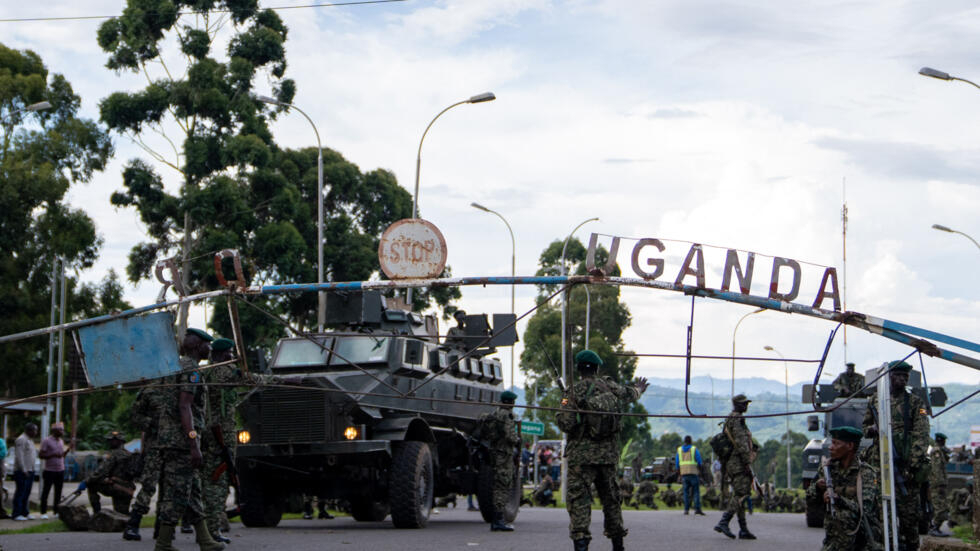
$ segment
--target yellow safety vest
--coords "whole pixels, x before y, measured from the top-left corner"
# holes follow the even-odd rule
[[[697,462],[695,458],[696,447],[692,445],[687,452],[683,452],[683,446],[677,447],[677,455],[680,459],[679,467],[681,475],[698,475],[699,473]]]

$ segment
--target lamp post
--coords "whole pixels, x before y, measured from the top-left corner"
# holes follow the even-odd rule
[[[772,346],[767,345],[763,347],[767,351],[773,352],[782,358],[784,364],[785,378],[785,406],[787,413],[789,410],[789,395],[788,372],[788,363],[782,353],[781,353]],[[791,467],[790,438],[790,433],[789,416],[786,416],[786,441],[787,455],[786,459],[787,471],[787,481],[786,479],[787,488],[791,488]]]
[[[475,202],[471,202],[471,206],[478,209],[495,215],[502,220],[507,228],[511,238],[512,244],[511,274],[512,278],[516,276],[516,243],[513,231],[507,220],[498,212],[483,206]],[[514,387],[515,383],[514,375],[515,371],[514,362],[514,347],[511,346],[510,356],[511,386]],[[515,286],[512,282],[511,289],[511,314],[515,314]]]
[[[980,244],[973,238],[967,234],[960,231],[954,230],[946,226],[938,224],[933,224],[932,228],[937,230],[946,232],[959,234],[965,237],[971,241],[980,249]]]
[[[737,323],[733,331],[732,344],[732,366],[731,389],[731,398],[734,398],[735,367],[736,341],[736,336],[739,325],[748,317],[765,311],[765,308],[760,308],[742,316]]]
[[[318,285],[322,285],[324,281],[324,255],[323,244],[324,240],[323,231],[324,220],[323,203],[323,171],[322,146],[317,127],[309,116],[302,110],[294,105],[282,102],[268,96],[255,96],[259,101],[294,109],[302,114],[312,126],[316,137],[318,150],[317,217],[317,278]],[[318,307],[317,318],[318,332],[322,332],[325,321],[325,294],[324,290],[318,290]]]
[[[417,155],[417,159],[415,175],[415,184],[413,197],[412,214],[412,218],[418,218],[418,202],[422,145],[429,130],[437,119],[443,114],[454,107],[464,104],[474,104],[492,101],[496,99],[495,93],[490,92],[486,92],[455,103],[448,106],[438,113],[430,122],[425,129],[420,140]],[[406,297],[409,309],[412,309],[413,288],[409,288]]]
[[[41,101],[10,112],[6,116],[5,118],[9,118],[18,113],[25,112],[35,112],[43,110],[49,109],[53,106],[47,101]]]
[[[566,326],[568,293],[566,292],[562,298],[561,325],[561,363],[562,375],[566,381],[570,381],[567,367],[566,340]],[[577,230],[584,225],[590,222],[599,220],[598,216],[584,220],[578,224],[569,234],[563,242],[560,270],[560,275],[565,276],[567,271],[565,260],[568,242]]]
[[[918,72],[920,75],[946,81],[959,81],[967,83],[975,87],[980,88],[980,86],[973,82],[964,78],[956,77],[942,71],[927,67],[922,67]]]

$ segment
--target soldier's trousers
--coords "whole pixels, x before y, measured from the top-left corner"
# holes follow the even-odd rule
[[[157,515],[160,520],[161,524],[177,526],[186,511],[189,523],[194,524],[203,518],[203,507],[201,499],[201,485],[197,470],[191,466],[189,450],[168,449],[161,452],[161,461],[160,494],[157,507]]]
[[[591,507],[592,503],[591,486],[595,485],[603,509],[604,521],[604,534],[610,538],[624,537],[627,533],[623,523],[620,497],[615,464],[573,464],[568,466],[566,500],[566,506],[570,519],[569,533],[572,540],[591,539],[589,527],[591,520]]]
[[[159,448],[151,447],[144,452],[143,469],[139,479],[141,487],[135,498],[135,501],[132,506],[132,513],[142,515],[147,515],[149,511],[149,506],[152,499],[156,492],[160,477],[161,463],[161,457]]]
[[[900,551],[916,551],[919,547],[919,520],[920,510],[919,505],[920,487],[910,480],[906,482],[908,494],[903,496],[899,491],[896,506],[899,526],[898,536]]]
[[[745,501],[751,494],[751,489],[752,481],[751,476],[743,472],[736,472],[729,476],[730,495],[728,501],[727,511],[738,518],[740,522],[744,522],[745,518]]]
[[[943,522],[949,520],[949,502],[948,487],[945,485],[930,485],[930,497],[934,512],[933,523],[937,528],[942,526]]]
[[[513,455],[508,451],[504,453],[492,452],[493,469],[494,469],[492,500],[495,511],[500,512],[504,512],[511,495],[514,483],[514,477],[515,467],[513,463]]]
[[[133,498],[131,494],[123,491],[112,484],[108,484],[101,482],[95,482],[87,486],[88,499],[94,508],[101,504],[100,494],[105,495],[112,498],[113,508],[116,512],[123,514],[130,514],[130,504]],[[136,488],[132,485],[130,489]]]
[[[229,492],[229,480],[227,471],[223,472],[215,479],[214,473],[221,466],[223,461],[217,446],[205,446],[203,468],[201,473],[202,485],[202,497],[205,517],[210,530],[214,533],[221,527],[225,512],[225,508]]]

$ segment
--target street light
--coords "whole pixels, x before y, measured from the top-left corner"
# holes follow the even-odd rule
[[[510,225],[504,217],[498,212],[483,206],[473,201],[470,205],[475,208],[495,215],[503,221],[507,228],[511,238],[512,244],[512,269],[511,274],[512,278],[516,276],[516,243],[512,229]],[[515,387],[514,370],[514,347],[511,345],[511,385]],[[511,315],[515,314],[515,286],[512,282],[511,289]]]
[[[980,85],[966,79],[953,76],[945,72],[927,67],[923,67],[918,72],[919,74],[924,76],[946,81],[959,81],[967,83],[975,87],[980,88]]]
[[[767,351],[776,353],[779,357],[783,359],[785,374],[785,406],[787,413],[789,410],[789,395],[788,372],[788,363],[782,353],[781,353],[772,346],[767,345],[763,347]],[[786,422],[786,441],[787,455],[786,459],[787,471],[787,488],[791,488],[791,464],[790,441],[790,433],[789,416],[785,416]]]
[[[561,355],[561,362],[562,374],[566,381],[570,380],[568,375],[566,353],[566,329],[567,307],[567,291],[562,298],[561,335],[561,344],[562,348]],[[583,221],[576,226],[565,239],[563,244],[560,269],[560,275],[565,276],[567,271],[565,261],[567,249],[567,244],[577,230],[584,225],[593,221],[599,221],[599,217],[594,217]]]
[[[418,147],[412,210],[412,218],[418,218],[418,203],[421,157],[421,151],[423,143],[428,131],[437,119],[445,112],[457,106],[464,104],[473,104],[487,102],[495,100],[496,96],[491,92],[486,92],[455,103],[445,108],[434,117],[427,126],[421,137]],[[409,288],[406,297],[409,309],[412,309],[413,288]]]
[[[973,238],[965,233],[961,232],[939,224],[933,224],[932,227],[934,229],[946,232],[959,234],[962,235],[970,240],[980,249],[980,244]]]
[[[739,325],[748,317],[765,311],[767,309],[760,308],[742,316],[737,323],[733,331],[732,344],[732,363],[731,398],[734,398],[735,367],[736,341],[736,336]]]
[[[7,114],[6,118],[12,117],[12,116],[22,112],[35,112],[43,110],[49,109],[53,106],[47,101],[41,101],[16,110],[12,111]]]
[[[324,220],[323,203],[323,170],[322,145],[317,128],[312,120],[305,112],[294,105],[282,102],[272,97],[259,95],[255,98],[263,102],[294,109],[302,114],[312,126],[315,134],[318,146],[317,220],[317,283],[321,286],[324,282],[324,255],[323,244],[324,240],[323,231]],[[323,332],[326,308],[325,301],[325,293],[322,289],[318,291],[318,309],[317,316],[318,332]]]

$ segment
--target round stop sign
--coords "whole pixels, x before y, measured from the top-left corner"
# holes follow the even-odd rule
[[[435,225],[425,220],[416,218],[399,220],[387,228],[381,238],[379,246],[379,259],[382,270],[390,279],[435,278],[441,274],[445,266],[447,257],[447,249],[444,237]]]

